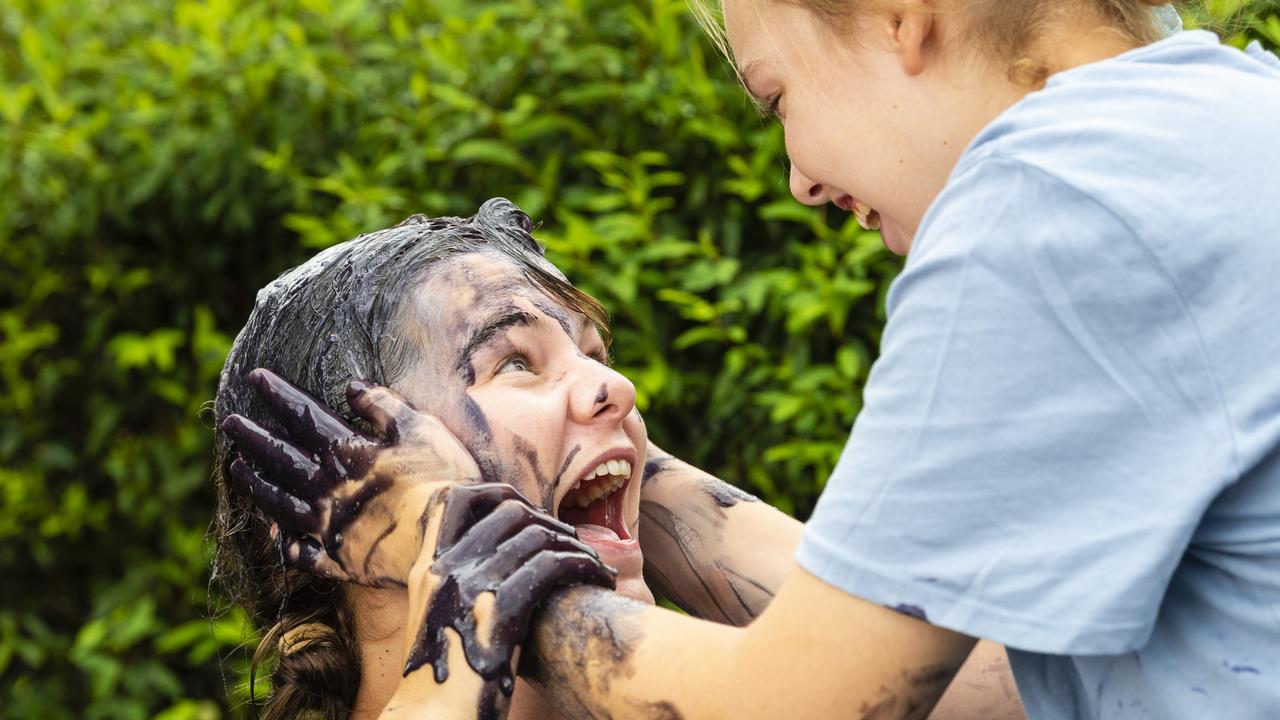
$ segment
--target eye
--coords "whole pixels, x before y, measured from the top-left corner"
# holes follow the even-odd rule
[[[532,364],[526,356],[522,353],[515,353],[502,360],[494,374],[499,374],[509,372],[531,372],[532,368]]]
[[[766,99],[766,110],[769,117],[777,118],[780,122],[784,118],[780,110],[780,105],[782,94],[778,93]]]

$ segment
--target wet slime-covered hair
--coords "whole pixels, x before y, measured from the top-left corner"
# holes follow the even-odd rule
[[[531,235],[532,221],[510,201],[499,198],[487,201],[471,219],[414,215],[394,227],[367,234],[323,251],[304,264],[282,274],[258,293],[253,311],[232,346],[224,366],[215,403],[215,428],[230,414],[240,414],[279,434],[284,432],[246,377],[253,368],[267,368],[326,403],[355,425],[362,425],[347,406],[345,388],[352,378],[390,386],[410,371],[415,353],[425,352],[405,329],[400,305],[429,278],[432,267],[449,258],[473,252],[496,252],[511,260],[529,282],[568,309],[585,314],[607,338],[607,314],[598,302],[575,288],[543,256],[543,248]],[[255,670],[262,659],[278,657],[270,676],[273,691],[263,706],[263,718],[293,718],[304,712],[332,720],[349,716],[361,678],[353,621],[339,583],[288,569],[269,534],[270,522],[247,499],[231,493],[225,480],[234,447],[221,430],[215,433],[214,477],[218,499],[213,528],[217,543],[214,577],[230,600],[244,608],[263,638],[252,658]],[[279,642],[305,634],[307,642]]]

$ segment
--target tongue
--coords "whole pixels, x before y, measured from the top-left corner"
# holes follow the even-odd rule
[[[593,526],[597,526],[613,534],[611,539],[617,539],[626,533],[624,522],[621,516],[621,489],[605,497],[598,499],[586,507],[566,507],[562,506],[559,512],[559,518],[563,521],[579,528]]]
[[[574,526],[580,540],[588,543],[595,540],[603,540],[616,541],[620,540],[619,536],[614,530],[600,525],[590,524],[582,524]]]

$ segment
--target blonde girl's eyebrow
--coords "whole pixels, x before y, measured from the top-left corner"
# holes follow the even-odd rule
[[[773,113],[773,108],[768,100],[755,90],[752,84],[752,80],[755,74],[765,63],[761,60],[755,60],[735,68],[740,82],[756,109],[763,115],[769,115]]]
[[[755,92],[752,86],[752,79],[763,63],[759,60],[754,60],[744,64],[735,68],[740,82],[749,95],[757,101],[761,100],[759,94]]]

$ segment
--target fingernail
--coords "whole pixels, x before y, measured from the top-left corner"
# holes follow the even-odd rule
[[[363,379],[354,379],[349,382],[348,388],[350,392],[361,393],[368,391],[372,385]]]

